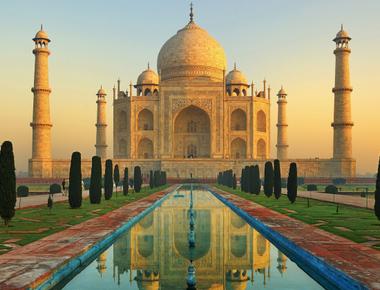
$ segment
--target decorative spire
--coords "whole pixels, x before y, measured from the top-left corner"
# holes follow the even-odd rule
[[[41,24],[40,32],[41,31],[43,31],[43,24]]]
[[[341,24],[341,31],[345,30],[343,28],[343,24]]]
[[[190,19],[190,23],[193,22],[193,15],[194,17],[193,10],[193,4],[191,1],[190,6],[190,15],[189,13]]]
[[[236,62],[234,62],[234,70],[236,70]]]
[[[150,63],[148,61],[148,67],[147,65],[149,71],[150,67]]]

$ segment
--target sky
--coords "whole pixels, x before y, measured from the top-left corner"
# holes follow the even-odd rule
[[[158,52],[166,40],[188,23],[190,1],[174,0],[147,1],[111,0],[51,0],[29,1],[29,0],[0,1],[0,32],[1,36],[0,71],[1,98],[0,121],[0,141],[11,140],[14,145],[17,171],[26,171],[31,152],[31,130],[33,95],[30,90],[33,85],[34,60],[32,39],[42,23],[51,40],[50,46],[49,71],[51,94],[52,141],[54,158],[70,158],[71,152],[79,150],[84,158],[95,155],[96,92],[102,84],[108,94],[108,155],[112,156],[112,87],[120,76],[122,89],[127,89],[130,81],[135,83],[138,76],[147,66],[148,61],[155,69]],[[380,59],[379,55],[380,39],[380,0],[268,0],[264,1],[252,0],[193,0],[195,22],[208,31],[225,48],[229,69],[236,63],[239,69],[260,88],[265,77],[272,88],[271,127],[271,156],[275,157],[277,107],[275,94],[283,84],[288,94],[289,158],[330,158],[332,154],[332,143],[333,95],[335,60],[333,52],[336,45],[332,42],[342,23],[351,36],[351,65],[353,133],[353,155],[357,160],[357,173],[376,172],[380,149],[380,120],[379,107]]]

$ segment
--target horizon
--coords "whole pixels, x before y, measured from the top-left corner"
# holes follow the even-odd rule
[[[128,9],[118,9],[100,1],[66,2],[42,1],[37,4],[20,1],[4,4],[5,24],[1,28],[4,43],[3,52],[0,56],[3,65],[0,69],[4,96],[10,96],[12,100],[3,105],[3,112],[0,116],[1,141],[10,140],[14,146],[17,171],[26,171],[32,145],[31,128],[33,95],[30,89],[33,85],[34,56],[32,39],[42,23],[50,38],[49,76],[52,92],[50,96],[53,154],[53,159],[69,159],[72,151],[80,151],[85,159],[95,155],[96,92],[102,84],[107,93],[107,128],[108,157],[112,156],[112,87],[120,76],[123,91],[127,88],[131,79],[134,83],[149,61],[154,70],[158,51],[166,40],[188,23],[189,3],[168,0],[152,3],[112,2]],[[377,112],[378,101],[372,87],[379,78],[380,61],[375,50],[379,40],[371,38],[380,28],[376,13],[380,8],[380,3],[376,1],[365,1],[368,6],[352,1],[322,1],[318,3],[306,4],[300,0],[284,3],[274,0],[264,3],[245,1],[240,2],[239,15],[232,13],[226,22],[225,13],[231,12],[236,3],[214,1],[194,2],[194,21],[205,29],[224,47],[228,62],[227,72],[232,70],[234,61],[250,82],[253,78],[256,89],[262,89],[262,80],[266,78],[271,87],[271,158],[275,157],[277,110],[277,93],[282,84],[288,94],[289,158],[332,158],[332,146],[333,94],[335,63],[333,40],[342,23],[352,38],[350,45],[352,50],[350,58],[351,66],[353,130],[353,156],[357,161],[357,174],[372,173],[376,172],[379,155],[380,136],[376,132],[376,123],[380,123],[380,116]],[[262,11],[271,11],[275,17],[267,17],[261,13],[250,18],[250,11],[258,7]],[[164,18],[159,27],[153,17],[157,14]],[[338,19],[332,19],[338,7],[340,11]],[[104,14],[110,21],[99,22]],[[219,3],[217,12],[211,3]],[[135,15],[129,11],[145,11]],[[310,110],[310,99],[315,101]],[[121,17],[126,10],[128,17]]]

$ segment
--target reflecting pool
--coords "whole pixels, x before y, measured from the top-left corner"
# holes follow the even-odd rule
[[[100,255],[62,288],[65,289],[108,289],[221,289],[280,289],[285,290],[308,289],[324,289],[295,264],[272,245],[258,232],[205,189],[194,189],[191,194],[190,188],[184,186],[173,193],[159,206],[116,240],[114,244]],[[196,281],[195,287],[187,286]]]

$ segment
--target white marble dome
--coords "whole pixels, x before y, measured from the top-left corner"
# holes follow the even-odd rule
[[[184,28],[180,30],[163,45],[158,55],[157,68],[161,75],[162,80],[180,77],[208,77],[220,80],[223,78],[223,71],[226,66],[226,57],[223,47],[205,30],[200,27],[191,20]]]
[[[236,69],[236,67],[226,75],[226,84],[229,85],[248,85],[247,79],[241,71]]]
[[[158,85],[159,81],[159,79],[157,73],[148,67],[148,69],[144,70],[139,76],[137,80],[137,85]]]

